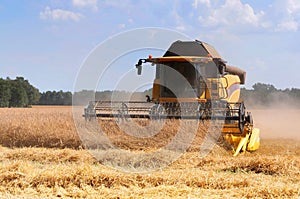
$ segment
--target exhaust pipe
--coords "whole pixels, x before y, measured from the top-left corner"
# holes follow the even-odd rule
[[[225,72],[227,72],[231,74],[239,76],[240,80],[240,84],[245,84],[246,76],[246,72],[243,70],[239,68],[232,66],[230,66],[226,65],[225,70]]]

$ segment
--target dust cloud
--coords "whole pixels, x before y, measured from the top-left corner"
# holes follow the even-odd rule
[[[296,97],[291,96],[286,93],[278,91],[273,93],[268,93],[264,96],[258,96],[254,94],[248,96],[243,99],[247,108],[247,111],[251,111],[254,121],[254,126],[260,129],[261,137],[263,139],[276,139],[280,138],[287,139],[294,139],[300,142],[300,132],[299,128],[300,120],[300,100]]]
[[[276,108],[262,109],[254,109],[250,110],[254,119],[254,126],[260,129],[262,139],[275,139],[279,138],[288,139],[297,139],[300,143],[300,132],[299,128],[300,120],[300,108],[294,108],[294,109],[290,107],[286,108],[276,106]]]

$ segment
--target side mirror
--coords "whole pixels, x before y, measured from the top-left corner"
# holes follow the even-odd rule
[[[137,74],[140,75],[141,75],[142,69],[142,64],[143,62],[141,58],[136,65],[135,65],[137,69]]]
[[[141,75],[142,71],[142,65],[138,65],[136,66],[137,70],[137,74],[140,75]]]

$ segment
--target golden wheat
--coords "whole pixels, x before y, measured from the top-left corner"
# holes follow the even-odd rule
[[[2,147],[0,147],[0,198],[24,197],[29,198],[300,198],[300,143],[296,140],[262,140],[261,148],[256,153],[249,153],[233,158],[230,151],[225,151],[221,146],[216,146],[208,156],[200,158],[197,146],[202,141],[201,135],[197,135],[192,147],[170,166],[154,172],[141,174],[133,173],[124,173],[102,165],[84,149],[77,134],[72,117],[71,109],[66,107],[46,108],[39,107],[30,109],[0,109],[0,138]],[[160,147],[168,141],[168,136],[163,139],[169,129],[164,129],[164,133],[160,133],[144,142],[145,146],[136,146],[142,139],[129,137],[115,129],[113,133],[108,130],[108,135],[118,146],[128,150],[147,150],[151,147]],[[111,121],[104,124],[117,129]],[[174,131],[170,130],[170,135],[174,135]],[[116,139],[120,136],[127,139]]]
[[[15,147],[58,147],[62,148],[66,147],[73,148],[78,148],[80,145],[80,141],[78,136],[73,122],[71,108],[69,107],[54,108],[44,107],[40,107],[38,108],[6,108],[0,109],[0,136],[1,138],[0,143],[2,146]]]

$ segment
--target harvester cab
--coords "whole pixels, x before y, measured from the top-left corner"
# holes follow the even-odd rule
[[[148,63],[156,67],[156,73],[152,89],[152,95],[151,102],[111,102],[99,101],[93,102],[94,106],[85,109],[85,117],[90,118],[91,116],[106,117],[113,117],[117,115],[120,118],[140,118],[159,119],[163,118],[186,119],[209,120],[223,120],[222,134],[225,139],[234,149],[234,157],[241,152],[258,150],[260,144],[259,135],[259,129],[253,127],[253,120],[250,112],[246,112],[244,102],[240,100],[240,85],[245,83],[246,76],[246,72],[238,68],[232,66],[228,66],[215,49],[209,44],[197,40],[195,41],[177,41],[172,44],[162,57],[157,57],[153,58],[150,54],[147,59],[139,59],[136,65],[138,76],[142,73],[143,64]]]

